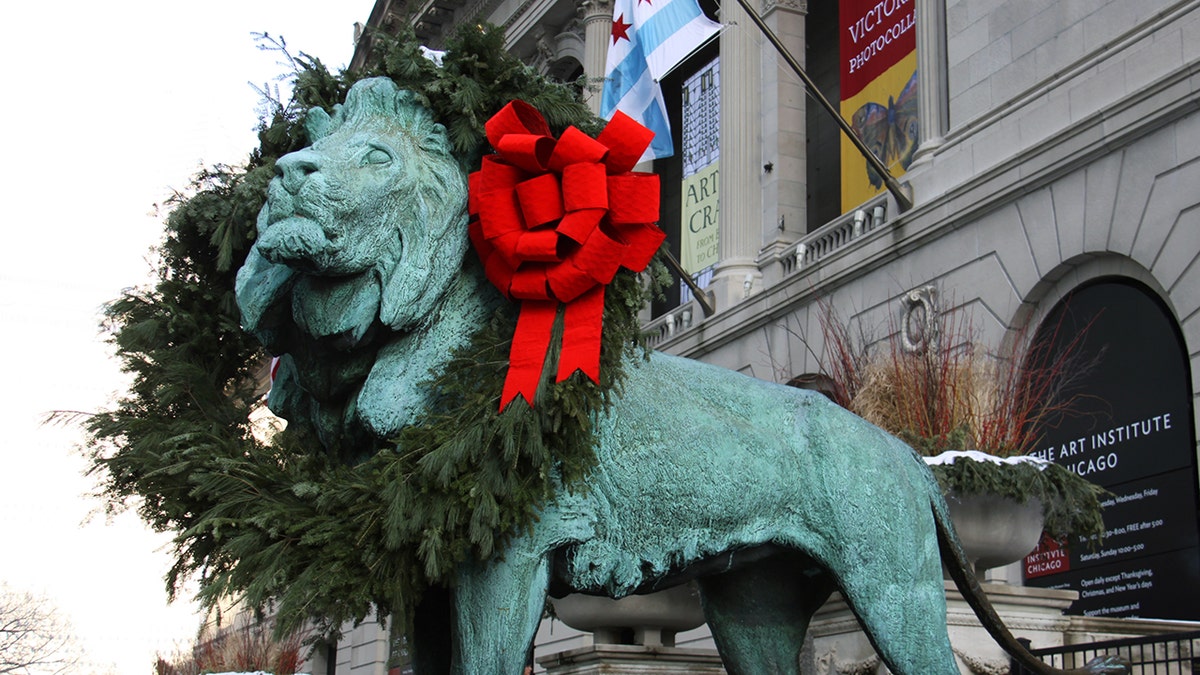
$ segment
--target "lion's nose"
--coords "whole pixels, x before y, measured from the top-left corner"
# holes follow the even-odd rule
[[[289,193],[296,194],[312,174],[320,169],[315,154],[309,148],[290,153],[278,159],[275,166],[275,172],[281,179],[285,188]]]

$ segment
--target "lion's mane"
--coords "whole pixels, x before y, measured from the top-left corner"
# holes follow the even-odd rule
[[[331,116],[321,109],[310,110],[305,124],[313,145],[278,159],[267,202],[258,216],[258,237],[237,279],[237,295],[244,326],[259,338],[271,353],[282,355],[268,401],[272,411],[316,434],[325,447],[346,457],[374,449],[415,417],[424,402],[418,384],[437,368],[438,359],[464,343],[485,315],[491,292],[479,287],[477,275],[463,273],[467,246],[466,171],[452,153],[444,129],[409,91],[401,91],[387,78],[359,81]]]

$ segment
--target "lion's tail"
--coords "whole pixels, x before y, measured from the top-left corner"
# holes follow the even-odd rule
[[[939,497],[934,498],[931,504],[935,519],[940,552],[948,572],[963,596],[974,611],[983,626],[1004,650],[1023,665],[1028,671],[1044,675],[1128,675],[1131,671],[1131,664],[1123,658],[1104,655],[1095,658],[1079,669],[1062,670],[1051,667],[1035,657],[1015,638],[1005,625],[983,591],[964,553],[960,542],[950,522],[946,503]]]

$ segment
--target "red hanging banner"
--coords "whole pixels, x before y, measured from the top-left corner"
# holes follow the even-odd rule
[[[839,0],[840,90],[840,111],[859,138],[882,162],[893,176],[901,176],[912,163],[919,136],[915,1],[911,0]],[[846,137],[841,142],[842,212],[850,211],[885,189],[884,180]]]

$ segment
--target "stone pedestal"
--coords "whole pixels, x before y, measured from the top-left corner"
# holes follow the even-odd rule
[[[1005,624],[1016,638],[1030,640],[1032,649],[1169,633],[1195,628],[1190,622],[1131,619],[1100,619],[1062,614],[1079,595],[1074,591],[1045,589],[1000,583],[983,583],[982,587]],[[805,656],[809,663],[802,665],[802,672],[818,675],[877,675],[890,672],[881,663],[850,609],[839,594],[835,594],[814,616],[809,632],[812,648]],[[974,613],[952,582],[946,581],[948,634],[961,672],[965,675],[1008,672],[1009,657],[982,627]]]
[[[1063,615],[1077,596],[1075,591],[1054,590],[1000,583],[980,584],[1007,627],[1019,639],[1028,639],[1034,649],[1123,638],[1156,635],[1195,629],[1195,622],[1136,619],[1111,619]],[[725,674],[716,649],[637,644],[598,644],[569,647],[536,659],[549,675]],[[851,610],[839,594],[834,594],[812,619],[801,660],[801,672],[805,675],[883,675],[887,673]],[[975,614],[951,581],[946,583],[948,633],[962,675],[1006,673],[1010,658],[980,624]]]
[[[551,675],[726,675],[717,650],[637,645],[596,644],[549,655],[538,659],[538,664]]]
[[[696,584],[691,583],[650,594],[629,596],[619,599],[578,594],[551,600],[558,618],[569,627],[592,634],[595,643],[675,647],[675,634],[702,626],[705,621]]]
[[[841,594],[836,594],[816,613],[811,625],[813,672],[819,675],[835,675],[847,673],[887,673]],[[1061,614],[1078,595],[1074,592],[989,583],[982,586],[1001,617],[1016,637],[1030,639],[1035,647],[1063,644],[1063,635],[1070,625],[1071,618]],[[1004,671],[1009,661],[1008,656],[983,629],[972,610],[951,582],[946,582],[948,633],[962,673]]]

